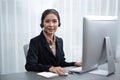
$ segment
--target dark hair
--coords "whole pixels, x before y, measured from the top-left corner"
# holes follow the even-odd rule
[[[61,24],[60,21],[60,17],[58,12],[54,9],[49,9],[45,10],[42,14],[41,20],[41,24],[40,25],[42,29],[44,25],[43,26],[43,21],[46,16],[51,13],[55,14],[57,16],[59,24],[58,26],[62,25]]]

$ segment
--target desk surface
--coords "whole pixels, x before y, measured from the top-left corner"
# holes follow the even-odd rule
[[[115,74],[108,76],[109,77],[105,76],[98,75],[87,73],[81,74],[77,74],[73,73],[75,74],[70,74],[67,76],[58,76],[50,78],[48,78],[48,79],[38,75],[34,72],[28,72],[16,73],[10,74],[0,75],[0,80],[120,80],[120,64],[116,64],[116,70]]]

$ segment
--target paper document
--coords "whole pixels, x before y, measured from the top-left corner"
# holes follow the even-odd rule
[[[36,74],[38,74],[38,75],[48,78],[58,76],[58,74],[50,72],[41,72]]]

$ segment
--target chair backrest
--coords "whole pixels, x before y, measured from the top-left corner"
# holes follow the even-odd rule
[[[24,48],[25,58],[26,58],[28,52],[29,46],[29,44],[25,44],[23,48]]]

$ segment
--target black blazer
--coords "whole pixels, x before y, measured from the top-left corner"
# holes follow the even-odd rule
[[[51,50],[47,41],[43,33],[43,32],[42,30],[41,34],[34,38],[30,40],[30,43],[28,52],[26,60],[26,64],[25,67],[27,71],[34,71],[38,72],[45,71],[49,71],[49,68],[52,66],[62,66],[60,67],[74,66],[74,62],[69,62],[69,63],[65,61],[63,47],[63,40],[60,38],[56,37],[56,56],[53,55],[52,50]]]

